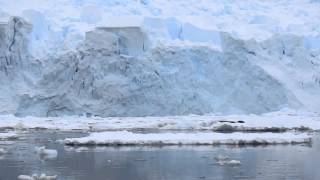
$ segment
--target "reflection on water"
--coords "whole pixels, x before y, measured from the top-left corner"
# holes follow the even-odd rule
[[[180,147],[149,147],[95,148],[77,148],[65,147],[55,141],[62,138],[67,137],[77,137],[85,135],[78,133],[33,132],[24,134],[23,138],[10,144],[0,144],[0,148],[7,147],[10,153],[0,158],[0,180],[15,180],[21,174],[45,173],[51,175],[58,175],[60,179],[92,180],[96,179],[101,180],[176,180],[213,179],[217,180],[242,179],[301,179],[316,180],[320,179],[320,173],[319,169],[320,165],[320,141],[318,136],[313,139],[315,143],[311,146],[272,146],[244,147],[240,148],[223,146],[215,147],[210,146],[192,147],[188,146]],[[42,146],[45,145],[49,148],[58,150],[58,158],[45,160],[34,153],[34,146]],[[242,166],[221,166],[216,163],[215,158],[219,155],[229,155],[232,159],[241,160]]]

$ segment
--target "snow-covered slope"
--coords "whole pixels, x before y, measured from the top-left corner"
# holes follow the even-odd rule
[[[17,115],[55,116],[84,114],[102,116],[154,116],[217,113],[227,114],[242,113],[262,113],[280,110],[284,108],[303,109],[317,111],[320,107],[320,42],[320,4],[314,1],[300,0],[286,1],[247,1],[243,2],[233,1],[165,1],[161,0],[149,1],[104,1],[100,0],[88,1],[62,1],[18,0],[14,2],[0,0],[0,12],[1,20],[10,22],[0,26],[0,38],[5,40],[1,41],[0,57],[10,57],[16,64],[10,65],[11,75],[7,73],[7,61],[2,61],[0,72],[2,77],[0,113],[13,113]],[[20,15],[33,24],[33,30],[23,19],[15,17],[10,19],[10,15]],[[14,38],[12,32],[19,32],[19,38]],[[16,21],[21,22],[19,27],[12,26]],[[10,50],[17,45],[16,51]]]

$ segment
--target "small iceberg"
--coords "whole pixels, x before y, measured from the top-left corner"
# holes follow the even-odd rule
[[[41,147],[35,147],[35,151],[41,158],[48,159],[52,159],[56,158],[58,154],[57,150],[51,149],[47,149],[43,146]]]

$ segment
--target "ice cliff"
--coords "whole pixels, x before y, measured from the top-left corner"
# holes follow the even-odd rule
[[[20,95],[24,93],[32,93],[35,80],[36,81],[40,78],[41,70],[41,63],[29,55],[28,51],[29,39],[29,35],[32,29],[32,25],[28,23],[22,19],[17,17],[12,17],[8,23],[1,23],[0,26],[0,84],[1,82],[0,91],[0,101],[1,99],[0,108],[2,113],[15,113],[20,100]]]
[[[141,26],[115,27],[99,27],[86,33],[85,38],[76,49],[68,51],[62,51],[53,56],[39,58],[29,55],[29,40],[32,36],[32,26],[21,18],[13,17],[6,23],[0,25],[0,84],[1,114],[10,113],[20,116],[56,116],[85,114],[89,116],[158,116],[215,113],[229,114],[240,113],[261,113],[279,110],[283,108],[305,109],[315,111],[320,108],[320,58],[318,36],[275,35],[263,41],[236,39],[228,33],[202,29],[187,23],[183,23],[173,19],[161,20],[156,29],[147,28],[160,19],[145,19]],[[170,43],[153,39],[155,34],[159,34],[155,37],[171,39]]]

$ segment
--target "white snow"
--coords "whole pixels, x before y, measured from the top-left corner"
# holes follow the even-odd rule
[[[125,131],[116,131],[114,132],[103,132],[93,133],[86,137],[78,138],[68,138],[63,141],[67,145],[229,145],[262,144],[284,144],[307,143],[311,143],[311,136],[305,133],[297,134],[289,132],[285,133],[217,133],[207,132],[185,133],[136,133]]]

